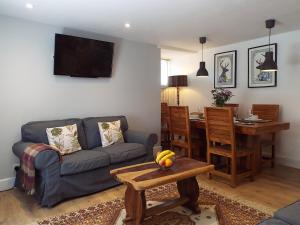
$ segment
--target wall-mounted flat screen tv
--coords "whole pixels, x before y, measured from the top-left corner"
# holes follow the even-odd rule
[[[114,43],[102,41],[83,38],[60,34],[56,34],[55,37],[54,69],[54,75],[64,75],[76,77],[87,77],[91,78],[102,77],[111,77],[112,69],[113,55]]]

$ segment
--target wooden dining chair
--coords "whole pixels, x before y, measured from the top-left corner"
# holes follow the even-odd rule
[[[271,162],[271,167],[274,168],[275,162],[275,153],[276,137],[276,133],[271,133],[270,135],[266,135],[262,137],[261,138],[260,147],[260,151],[262,162],[262,163],[267,162]],[[252,113],[253,115],[257,115],[259,119],[268,120],[275,122],[279,120],[279,105],[275,104],[253,104],[252,107]],[[264,155],[264,150],[266,151],[268,147],[271,148],[271,156],[268,156]]]
[[[235,117],[238,118],[238,114],[239,104],[235,103],[228,103],[224,104],[225,107],[229,107],[233,108],[234,114]]]
[[[232,187],[235,187],[240,179],[248,177],[253,181],[254,171],[254,167],[255,163],[254,158],[254,151],[244,148],[237,146],[236,139],[234,124],[233,119],[233,109],[230,107],[206,107],[205,110],[206,126],[207,148],[207,162],[210,163],[212,162],[212,156],[219,156],[224,157],[230,160],[230,168],[226,170],[215,170],[208,174],[210,179],[212,175],[216,175],[224,178],[230,180]],[[247,163],[248,167],[245,171],[238,171],[238,159],[242,158],[242,157],[247,159]]]
[[[187,106],[171,106],[169,107],[170,113],[170,127],[171,145],[171,149],[175,150],[176,149],[184,150],[184,155],[191,158],[191,144],[190,127],[189,114],[189,110]]]
[[[167,103],[161,103],[161,144],[164,150],[170,148],[170,114],[169,107]]]

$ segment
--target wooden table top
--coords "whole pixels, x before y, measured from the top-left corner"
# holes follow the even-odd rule
[[[237,133],[251,135],[258,135],[277,132],[283,130],[288,130],[290,127],[290,123],[286,122],[269,122],[248,124],[238,122],[236,123],[235,124],[235,130]],[[190,120],[192,128],[193,127],[198,128],[205,129],[205,120],[201,119],[197,120]]]
[[[121,182],[127,184],[131,184],[135,190],[145,190],[157,186],[181,180],[196,176],[202,173],[208,172],[214,169],[214,166],[209,164],[192,159],[188,158],[180,158],[175,161],[173,166],[169,169],[164,171],[160,169],[158,165],[154,162],[149,162],[121,168],[110,171],[111,175]]]

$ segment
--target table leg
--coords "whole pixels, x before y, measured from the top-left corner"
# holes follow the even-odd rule
[[[251,148],[252,147],[254,151],[254,162],[255,166],[254,173],[256,174],[260,172],[261,170],[261,144],[260,146],[261,139],[259,135],[256,135],[252,136]]]
[[[185,197],[189,199],[188,202],[183,205],[196,213],[200,213],[201,211],[201,210],[198,203],[199,192],[199,188],[198,183],[196,179],[196,177],[192,177],[179,181],[177,181],[177,186],[180,197],[184,198]]]
[[[145,215],[146,205],[145,192],[143,191],[136,191],[132,186],[128,184],[127,187],[125,194],[125,202],[126,216],[125,221],[124,219],[125,224],[130,221],[130,224],[139,225],[141,224],[143,220]]]

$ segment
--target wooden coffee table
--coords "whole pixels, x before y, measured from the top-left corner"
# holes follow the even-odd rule
[[[157,164],[153,162],[134,165],[113,170],[110,173],[119,181],[127,185],[127,188],[125,194],[125,201],[126,217],[125,222],[130,222],[132,224],[139,225],[146,218],[181,205],[182,205],[190,209],[196,213],[200,213],[200,209],[198,205],[199,189],[198,183],[196,179],[196,176],[202,173],[206,173],[214,169],[214,166],[209,164],[188,158],[181,158],[176,160],[175,164],[168,170],[160,170]],[[177,199],[168,201],[158,206],[146,209],[146,205],[145,190],[157,186],[167,184],[172,182],[177,182],[177,186],[180,197]]]

